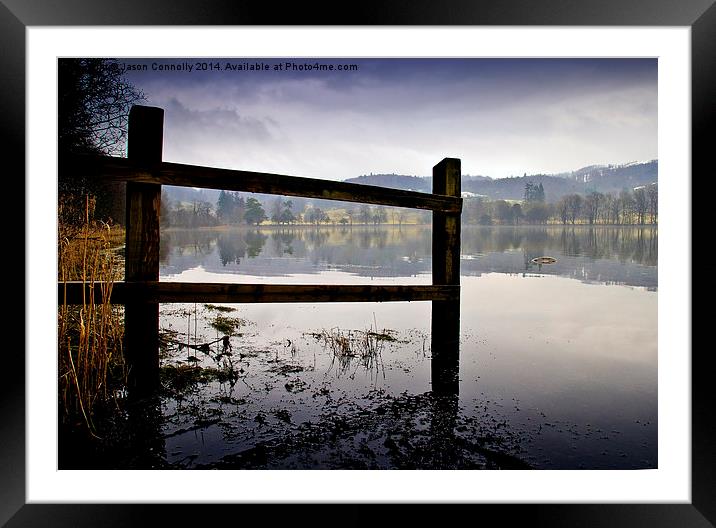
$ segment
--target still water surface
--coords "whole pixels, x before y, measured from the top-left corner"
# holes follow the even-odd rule
[[[430,302],[396,303],[320,303],[227,305],[237,310],[225,313],[201,304],[162,304],[160,323],[168,342],[161,362],[167,367],[197,363],[205,367],[225,365],[229,358],[240,379],[211,382],[162,398],[161,455],[165,464],[183,468],[541,468],[657,468],[657,229],[628,227],[462,227],[460,373],[459,394],[452,400],[435,399],[430,391]],[[332,228],[172,230],[162,231],[160,280],[203,282],[325,284],[431,284],[431,230],[427,226]],[[378,353],[371,358],[337,357],[321,335],[350,336],[357,344],[366,331],[391,336],[373,343]],[[238,324],[230,340],[231,355],[215,360],[223,342],[212,344],[208,355],[195,347],[221,339],[224,334],[210,324],[223,316]],[[545,255],[557,258],[556,264],[536,266],[530,260]]]

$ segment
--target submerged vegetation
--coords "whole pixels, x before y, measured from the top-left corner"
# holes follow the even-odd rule
[[[219,314],[211,321],[210,325],[218,332],[224,335],[228,335],[229,336],[234,335],[243,322],[241,319],[237,318],[229,317]]]
[[[188,393],[198,390],[200,385],[209,383],[215,381],[221,383],[228,383],[232,385],[238,380],[238,373],[234,368],[232,362],[226,361],[218,367],[201,367],[197,365],[177,365],[171,364],[165,365],[160,368],[160,380],[162,391],[165,395],[176,398],[182,397]]]
[[[385,378],[385,366],[382,359],[383,348],[386,342],[396,343],[400,341],[395,337],[396,331],[384,329],[378,332],[377,322],[374,327],[367,330],[342,330],[338,328],[324,329],[319,332],[315,332],[308,334],[321,343],[324,349],[328,350],[332,353],[333,361],[337,361],[339,372],[346,372],[355,358],[358,362],[358,366],[362,366],[367,371],[381,372]]]
[[[236,309],[236,308],[225,306],[209,304],[205,304],[204,307],[209,310],[218,311],[224,313],[229,313],[237,310]]]
[[[503,423],[474,403],[474,413],[465,413],[454,396],[441,396],[430,392],[414,395],[406,393],[391,395],[381,390],[373,390],[366,395],[361,408],[353,411],[347,410],[344,402],[327,399],[324,412],[318,420],[295,424],[287,411],[274,410],[275,422],[269,423],[264,415],[257,415],[255,419],[263,427],[271,427],[279,431],[291,427],[287,433],[273,435],[240,452],[228,454],[212,464],[196,464],[196,469],[304,469],[309,468],[334,469],[532,469],[520,448],[522,438],[514,432],[505,430]]]

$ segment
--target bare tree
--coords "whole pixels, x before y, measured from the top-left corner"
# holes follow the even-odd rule
[[[129,111],[132,105],[143,100],[145,95],[124,78],[124,72],[118,61],[111,59],[90,59],[60,58],[58,62],[58,148],[60,155],[70,152],[122,156],[125,152]],[[101,183],[98,179],[79,177],[71,171],[61,171],[58,176],[59,193],[67,199],[73,198],[83,200],[85,195],[96,196],[96,216],[105,218],[111,216],[120,220],[124,215],[124,186],[119,183]]]
[[[58,138],[60,150],[79,151],[112,155],[124,155],[129,111],[132,105],[145,99],[143,93],[125,80],[121,65],[115,59],[82,59],[60,58],[58,62]]]
[[[557,213],[562,223],[566,225],[569,217],[569,206],[567,196],[560,199],[557,203],[556,208]]]
[[[603,205],[601,209],[601,217],[602,223],[607,224],[612,224],[611,215],[614,197],[611,193],[606,193],[604,196]]]
[[[656,224],[657,220],[658,210],[658,185],[651,185],[647,191],[647,198],[648,210],[651,224]]]
[[[632,195],[626,190],[622,190],[619,196],[619,200],[621,204],[622,216],[622,223],[627,223],[634,209],[634,199]]]
[[[356,212],[354,208],[351,207],[347,209],[346,214],[348,217],[350,225],[351,227],[353,224],[354,217],[356,214]]]
[[[642,186],[634,190],[634,209],[637,216],[637,220],[639,224],[643,225],[645,222],[646,215],[648,207],[646,192]]]
[[[571,194],[566,197],[567,201],[567,206],[568,216],[570,221],[573,226],[576,220],[579,216],[581,212],[583,200],[581,196],[577,194]]]
[[[604,200],[604,195],[598,192],[594,191],[588,194],[584,200],[583,207],[587,220],[590,225],[594,224],[597,219]]]
[[[359,216],[362,223],[367,225],[372,218],[372,214],[371,207],[365,204],[361,204],[359,211]]]
[[[614,195],[610,193],[609,196],[611,197],[610,202],[610,215],[612,223],[619,225],[622,212],[622,202],[618,195]]]

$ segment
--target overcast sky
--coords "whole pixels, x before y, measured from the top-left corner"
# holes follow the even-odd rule
[[[274,65],[316,63],[316,59],[120,59],[120,63],[147,65],[147,71],[126,71],[127,78],[146,94],[148,104],[165,108],[164,160],[169,161],[340,180],[368,173],[392,173],[428,176],[432,167],[444,157],[461,157],[463,174],[502,176],[569,171],[591,164],[614,164],[657,158],[657,59],[320,59],[319,64],[357,64],[357,71],[297,71],[273,70]],[[258,62],[270,65],[269,71],[225,70],[226,62],[239,66]],[[153,71],[152,65],[192,65],[192,71]],[[220,70],[197,71],[196,61],[219,63]]]

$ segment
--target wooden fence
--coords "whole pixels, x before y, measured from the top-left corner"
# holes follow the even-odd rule
[[[433,390],[457,392],[460,298],[460,214],[462,209],[460,159],[445,158],[433,168],[433,194],[299,177],[162,162],[164,110],[156,107],[135,106],[129,111],[128,158],[74,155],[60,157],[59,170],[94,178],[126,182],[126,222],[125,281],[113,284],[110,302],[125,305],[125,357],[130,373],[130,390],[142,395],[155,389],[159,379],[159,302],[220,302],[227,303],[432,301],[431,341]],[[433,210],[432,259],[432,285],[387,286],[339,285],[292,285],[185,283],[159,282],[160,202],[162,184],[304,197]],[[60,282],[58,286],[59,303],[82,303],[84,289],[102,287],[98,283]]]

